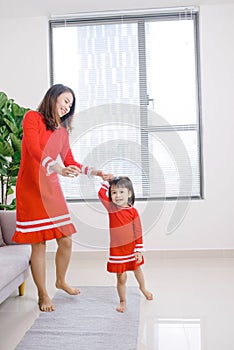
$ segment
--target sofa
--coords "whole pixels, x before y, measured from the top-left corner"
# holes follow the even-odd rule
[[[16,215],[15,211],[0,211],[0,304],[6,299],[14,292],[18,289],[19,296],[24,295],[25,282],[28,276],[30,263],[31,249],[31,245],[13,243],[11,239],[14,233],[16,225]]]

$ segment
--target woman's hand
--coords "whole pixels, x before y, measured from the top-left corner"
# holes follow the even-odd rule
[[[80,173],[81,172],[79,168],[78,167],[74,165],[69,165],[71,166],[68,166],[64,168],[62,168],[62,170],[61,175],[67,177],[77,177]]]
[[[72,165],[65,167],[61,168],[61,170],[60,174],[65,177],[77,177],[80,173],[81,172],[79,168],[78,167],[74,165]]]

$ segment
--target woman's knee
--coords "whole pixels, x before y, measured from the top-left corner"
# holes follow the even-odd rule
[[[40,256],[44,257],[45,256],[46,248],[46,242],[37,242],[39,243],[35,243],[31,245],[32,247],[32,256]]]
[[[30,246],[32,246],[32,251],[35,251],[42,252],[46,250],[46,242],[43,241],[43,242],[34,243]]]
[[[58,239],[57,240],[58,247],[60,247],[64,249],[71,249],[72,247],[72,241],[70,237],[68,236],[64,237],[62,237]]]

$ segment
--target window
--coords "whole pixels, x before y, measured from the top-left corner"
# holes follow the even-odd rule
[[[69,86],[74,90],[77,100],[77,107],[71,138],[71,145],[75,158],[80,162],[119,175],[127,175],[132,179],[137,198],[146,199],[202,198],[201,143],[200,121],[199,60],[198,25],[198,11],[194,9],[156,10],[120,14],[116,13],[64,17],[52,19],[50,23],[51,55],[51,84],[62,83]],[[96,199],[100,180],[91,181],[84,176],[80,176],[79,181],[75,179],[68,181],[61,178],[62,186],[67,199]]]

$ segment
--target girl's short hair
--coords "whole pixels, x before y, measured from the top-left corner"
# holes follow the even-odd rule
[[[45,122],[47,130],[55,130],[57,127],[57,123],[55,113],[55,111],[57,99],[62,93],[67,92],[71,93],[73,97],[73,102],[69,112],[64,116],[61,119],[62,125],[67,129],[71,129],[71,123],[75,110],[75,106],[76,102],[75,95],[72,89],[62,84],[55,84],[49,88],[39,106],[37,110],[37,111],[43,115]]]
[[[111,192],[111,188],[112,186],[118,188],[127,188],[131,193],[131,197],[129,197],[128,203],[132,205],[134,205],[135,199],[135,195],[132,182],[131,181],[128,177],[122,176],[118,176],[120,177],[115,177],[110,180],[109,183],[110,184],[109,191],[109,197],[112,202]]]

